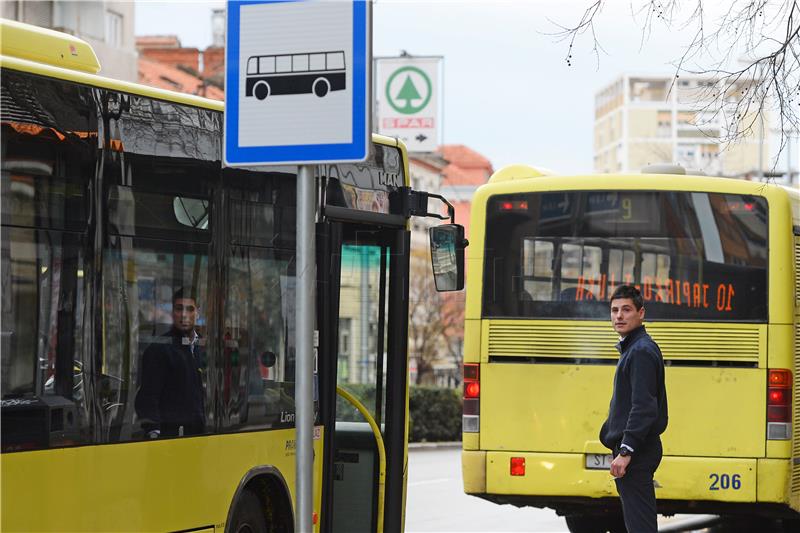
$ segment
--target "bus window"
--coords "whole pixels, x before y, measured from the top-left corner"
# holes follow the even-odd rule
[[[707,193],[627,191],[591,191],[585,192],[536,193],[494,196],[488,201],[484,279],[484,317],[575,317],[605,319],[607,314],[605,300],[622,282],[640,286],[651,318],[668,320],[697,319],[766,321],[767,223],[767,206],[764,198],[741,195]],[[554,274],[550,280],[535,273],[530,277],[530,242],[554,242]],[[524,278],[524,291],[515,291],[516,280]],[[525,209],[507,209],[509,205],[524,205]],[[549,281],[551,292],[542,284]]]
[[[294,72],[303,72],[309,70],[309,54],[300,54],[292,56],[292,68]]]
[[[83,304],[87,289],[88,260],[85,251],[88,221],[87,181],[95,172],[96,125],[85,103],[92,100],[89,91],[74,85],[65,87],[51,81],[40,81],[35,91],[23,75],[3,72],[3,94],[16,94],[18,98],[3,98],[2,103],[2,178],[2,233],[0,237],[2,262],[2,332],[0,352],[0,390],[2,394],[2,451],[49,448],[84,443],[89,437],[89,420],[83,384],[85,309]],[[54,117],[65,119],[63,109],[71,109],[68,122],[75,132],[60,131],[40,124],[54,124]]]
[[[523,245],[523,253],[524,285],[520,297],[535,300],[550,300],[553,288],[552,281],[553,272],[554,250],[553,242],[544,240],[532,239],[525,239]]]
[[[292,56],[285,55],[287,56],[278,56],[274,59],[276,59],[276,72],[282,73],[285,72],[292,72]]]
[[[294,259],[294,175],[226,169],[222,172],[229,196],[227,213],[230,232],[230,244],[226,253],[226,290],[220,335],[223,343],[219,371],[222,376],[220,399],[222,406],[219,422],[223,431],[294,427],[295,412],[294,401],[295,343],[294,324],[295,286]]]
[[[121,134],[124,157],[113,151],[103,171],[107,186],[104,209],[108,210],[102,274],[102,347],[95,355],[95,379],[98,383],[93,399],[99,420],[98,438],[102,443],[152,438],[153,430],[163,431],[163,437],[196,434],[212,427],[213,404],[208,379],[209,361],[216,357],[218,348],[212,337],[216,311],[211,303],[215,277],[209,273],[210,244],[216,220],[210,206],[220,173],[210,142],[218,126],[211,111],[181,108],[173,104],[108,93],[108,100],[130,101],[130,106],[122,108],[116,120]],[[153,362],[179,356],[187,339],[192,362],[185,361],[184,376],[175,371],[159,383],[164,367]],[[181,290],[181,307],[192,306],[190,332],[182,332],[173,313],[175,293]],[[156,117],[165,128],[143,128],[143,117]],[[200,379],[187,384],[184,378],[198,375],[190,371],[190,364],[197,367]],[[183,416],[190,410],[197,414],[190,425]],[[178,398],[193,394],[191,405]]]
[[[325,54],[318,53],[316,54],[310,54],[309,59],[309,66],[310,70],[314,71],[318,71],[325,70]]]
[[[127,173],[133,181],[134,187],[111,186],[109,193],[109,237],[104,256],[103,297],[103,324],[104,344],[99,371],[100,386],[95,400],[101,419],[103,440],[110,442],[144,438],[154,423],[152,409],[167,410],[170,406],[159,403],[157,407],[142,408],[143,398],[152,389],[155,371],[143,367],[148,351],[153,352],[174,343],[177,334],[173,320],[173,295],[180,289],[196,308],[193,329],[198,336],[192,351],[203,371],[203,380],[207,380],[208,359],[215,355],[215,344],[209,341],[209,324],[214,312],[209,303],[209,244],[211,228],[207,211],[208,199],[189,197],[201,192],[189,190],[182,195],[150,193],[146,190],[154,178],[142,164],[146,158],[138,158]],[[211,404],[206,382],[201,393],[207,412]],[[165,390],[178,390],[179,383],[166,382],[158,385]],[[193,173],[200,169],[174,168],[175,173]],[[168,424],[167,415],[159,411],[159,423]],[[183,432],[178,428],[175,435],[188,434]]]
[[[654,253],[644,252],[646,253],[642,253],[642,280],[648,280],[665,279],[669,277],[670,263],[670,256],[666,254]]]
[[[326,66],[327,70],[345,69],[345,60],[343,52],[330,52],[326,54]]]
[[[258,60],[258,74],[267,74],[274,73],[276,68],[275,63],[275,56],[259,57]]]
[[[587,279],[594,279],[599,275],[602,255],[601,249],[595,246],[588,246],[581,244],[573,244],[565,242],[561,247],[561,267],[559,300],[567,301],[590,300],[596,300],[600,298],[600,287],[583,281]]]
[[[608,250],[609,255],[607,275],[608,279],[621,280],[633,280],[635,260],[635,252],[631,250],[625,250],[614,248]]]
[[[247,64],[247,75],[253,75],[258,74],[260,70],[259,67],[259,57],[249,57]]]

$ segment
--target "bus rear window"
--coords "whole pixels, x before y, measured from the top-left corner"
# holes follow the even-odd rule
[[[648,318],[667,320],[701,319],[761,322],[767,320],[767,202],[761,197],[727,194],[659,191],[583,191],[497,195],[488,201],[484,274],[483,315],[489,317],[519,317],[607,319],[608,298],[616,286],[624,283],[636,285],[643,292]]]

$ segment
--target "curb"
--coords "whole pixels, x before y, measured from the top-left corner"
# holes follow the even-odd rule
[[[409,443],[408,446],[409,449],[423,449],[421,450],[430,449],[453,449],[462,447],[462,441],[453,441],[451,442],[417,442]]]

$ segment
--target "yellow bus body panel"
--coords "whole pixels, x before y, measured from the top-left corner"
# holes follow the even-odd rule
[[[73,70],[77,70],[94,74],[100,71],[100,64],[94,51],[88,43],[74,36],[48,29],[35,26],[12,20],[0,19],[0,54],[19,58]]]
[[[484,451],[462,451],[462,474],[465,492],[470,493],[486,493],[486,474],[487,476],[486,461],[487,453]]]
[[[583,452],[588,441],[596,441],[601,426],[607,415],[615,367],[611,365],[523,364],[482,364],[481,391],[480,447],[487,450],[520,450],[562,452]],[[669,427],[662,437],[665,455],[715,456],[720,457],[762,457],[765,453],[765,416],[766,374],[764,369],[667,367],[666,378],[670,415]],[[744,420],[750,429],[742,432]],[[603,399],[587,403],[587,398]]]
[[[250,469],[260,465],[274,467],[284,477],[294,503],[295,469],[294,429],[153,441],[92,446],[4,454],[0,456],[2,480],[2,532],[31,531],[92,531],[96,532],[125,531],[149,532],[207,528],[223,530],[235,491]],[[321,487],[321,469],[317,463],[314,469],[314,486]],[[322,457],[321,439],[314,441],[315,457]],[[315,510],[319,513],[320,495],[317,489],[315,496]]]

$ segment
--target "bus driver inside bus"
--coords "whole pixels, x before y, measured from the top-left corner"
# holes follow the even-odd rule
[[[141,381],[135,402],[135,409],[147,438],[170,436],[195,435],[203,433],[205,426],[204,394],[203,377],[205,356],[199,333],[195,329],[198,313],[196,297],[180,288],[172,296],[172,326],[170,330],[147,347],[142,357]]]

